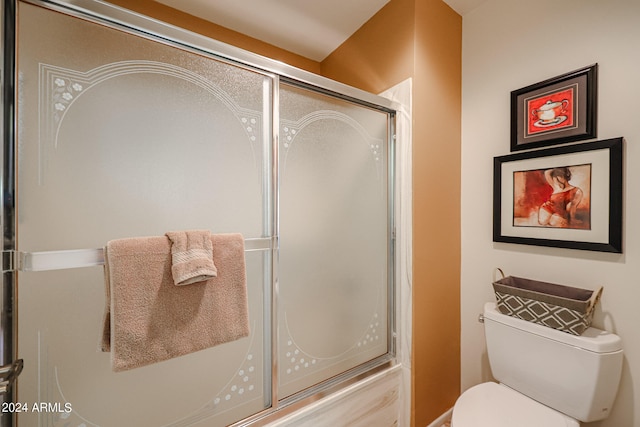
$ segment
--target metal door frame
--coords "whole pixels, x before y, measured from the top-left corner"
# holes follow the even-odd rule
[[[3,50],[1,70],[2,76],[2,113],[0,125],[2,136],[1,170],[0,197],[0,226],[2,230],[2,287],[0,293],[0,368],[2,377],[0,387],[0,403],[4,409],[5,405],[14,401],[14,389],[12,385],[19,372],[18,365],[13,363],[18,361],[16,354],[17,334],[14,320],[15,296],[15,279],[16,273],[13,269],[11,253],[15,250],[16,233],[15,214],[15,86],[16,53],[15,48],[15,26],[16,0],[2,0],[2,38]],[[0,426],[5,427],[15,426],[16,421],[12,412],[2,412],[0,416]]]

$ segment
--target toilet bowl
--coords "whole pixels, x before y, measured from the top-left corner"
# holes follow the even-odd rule
[[[568,416],[539,403],[503,385],[492,382],[488,382],[474,386],[463,393],[459,398],[454,406],[451,427],[576,427],[580,425],[578,421]]]
[[[486,382],[470,388],[459,397],[452,411],[452,427],[579,427],[581,422],[591,422],[601,420],[608,417],[619,386],[623,361],[622,340],[617,335],[594,328],[588,328],[580,337],[502,314],[497,309],[495,303],[486,303],[483,314],[487,352],[492,374],[497,382]]]

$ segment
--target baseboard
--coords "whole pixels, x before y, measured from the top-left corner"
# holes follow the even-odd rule
[[[442,427],[446,423],[450,422],[453,408],[451,408],[440,416],[439,418],[435,420],[430,424],[426,427]]]

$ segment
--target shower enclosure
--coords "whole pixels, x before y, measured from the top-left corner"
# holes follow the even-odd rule
[[[282,411],[394,363],[394,108],[388,101],[270,61],[96,1],[4,1],[4,137],[2,193],[3,269],[2,363],[5,367],[2,426],[211,426],[259,424]],[[109,354],[97,349],[106,304],[102,248],[111,239],[158,235],[180,229],[208,229],[215,233],[241,232],[245,239],[245,257],[251,334],[246,338],[131,371],[112,373]]]

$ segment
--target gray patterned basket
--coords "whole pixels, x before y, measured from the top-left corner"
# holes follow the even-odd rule
[[[511,276],[505,277],[501,269],[496,270],[503,276],[499,281],[494,279],[493,286],[497,301],[497,307],[501,313],[545,326],[575,335],[581,335],[591,324],[596,305],[600,298],[603,290],[602,286],[594,291],[560,285]]]

